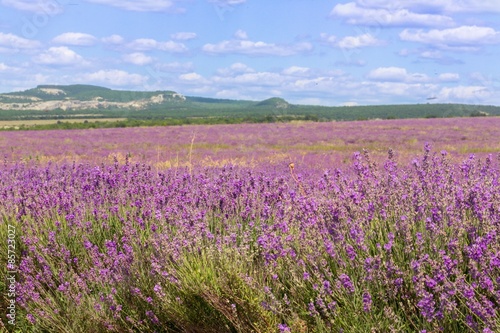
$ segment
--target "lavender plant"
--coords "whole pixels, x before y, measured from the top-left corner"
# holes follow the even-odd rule
[[[383,164],[373,160],[367,152],[355,153],[350,169],[332,169],[320,174],[296,167],[284,172],[275,168],[248,168],[239,166],[175,168],[159,171],[149,165],[136,163],[86,164],[5,163],[0,169],[1,237],[6,238],[8,224],[18,226],[18,322],[12,328],[2,316],[2,329],[39,332],[437,332],[494,332],[500,330],[500,176],[498,159],[471,156],[460,163],[452,162],[446,152],[436,153],[426,144],[423,154],[407,164],[398,163],[392,150]],[[0,247],[0,265],[7,267],[5,247]],[[5,295],[6,283],[0,281],[0,294]],[[6,308],[6,299],[0,298],[1,309]]]

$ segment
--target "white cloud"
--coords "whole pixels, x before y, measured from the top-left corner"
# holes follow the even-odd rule
[[[153,58],[144,54],[145,53],[138,52],[134,52],[136,53],[127,54],[123,56],[124,61],[128,62],[133,64],[142,66],[151,63],[153,60]]]
[[[0,32],[0,48],[5,48],[6,50],[33,49],[40,47],[41,43],[37,41],[20,37],[16,35],[9,33],[4,33]]]
[[[456,82],[460,80],[460,75],[457,73],[443,73],[439,75],[438,78],[441,82]]]
[[[367,84],[365,88],[369,88],[369,94],[379,96],[383,95],[390,96],[399,96],[414,99],[421,99],[425,98],[431,94],[435,91],[437,86],[433,84],[409,83],[405,82],[376,82],[371,84]]]
[[[339,37],[325,33],[321,33],[320,36],[322,42],[327,44],[331,46],[338,47],[344,49],[354,49],[363,47],[384,45],[386,43],[383,41],[378,39],[370,33],[365,33],[360,35],[354,36],[346,36],[339,40]]]
[[[398,0],[394,1],[380,0],[356,0],[348,4],[358,5],[364,8],[371,9],[381,9],[393,12],[400,10],[408,10],[415,13],[436,13],[453,14],[459,12],[499,12],[500,8],[498,0],[484,0],[480,1],[476,0],[461,0],[457,1],[451,0]]]
[[[148,79],[148,77],[137,74],[132,74],[122,70],[101,70],[96,72],[80,75],[78,78],[80,82],[85,83],[96,83],[103,84],[111,86],[132,86],[143,85]]]
[[[147,39],[143,38],[141,39],[137,39],[127,44],[127,48],[138,51],[158,50],[175,53],[186,52],[188,48],[184,44],[172,41],[160,42],[153,39]]]
[[[113,35],[106,37],[105,37],[101,39],[102,41],[103,42],[107,44],[118,45],[124,43],[124,39],[123,37],[119,35],[113,34]]]
[[[336,4],[329,15],[346,19],[347,23],[354,24],[377,26],[437,26],[441,27],[452,26],[454,23],[452,17],[434,14],[423,14],[412,12],[407,9],[397,9],[375,8],[360,7],[355,2],[351,2],[344,4]]]
[[[248,40],[227,40],[216,44],[205,44],[202,48],[203,51],[210,54],[217,54],[232,53],[259,56],[271,55],[276,56],[287,56],[310,51],[314,48],[311,44],[306,42],[289,45],[280,45],[272,43],[267,43],[259,41],[255,42]]]
[[[370,34],[370,33],[366,33],[358,36],[347,36],[342,39],[337,43],[338,47],[343,48],[350,49],[363,47],[372,46],[383,45],[384,43],[383,41],[379,40]]]
[[[222,68],[217,70],[217,74],[219,75],[226,76],[234,76],[243,73],[251,73],[256,71],[245,64],[237,62],[231,65],[230,67],[226,68]]]
[[[9,66],[2,62],[1,64],[0,62],[0,72],[13,72],[17,70],[18,69],[10,66]]]
[[[238,39],[248,39],[248,36],[246,31],[241,30],[237,30],[234,35],[235,38]]]
[[[480,1],[474,0],[463,0],[459,2],[448,2],[449,6],[444,9],[451,11],[470,12],[500,12],[500,5],[498,0],[484,0]]]
[[[326,33],[321,33],[320,36],[321,40],[326,43],[334,45],[337,41],[337,37],[334,35],[330,35]]]
[[[355,0],[355,2],[363,7],[384,9],[392,11],[404,9],[410,10],[417,13],[446,13],[469,12],[499,12],[500,8],[498,0],[484,0],[480,1],[476,0],[461,0],[457,1],[451,0],[397,0],[393,1],[381,0]]]
[[[201,75],[194,72],[190,72],[192,73],[188,73],[180,75],[179,78],[182,80],[191,81],[204,79],[203,78]]]
[[[456,100],[467,101],[471,102],[472,101],[476,101],[484,99],[490,96],[490,92],[487,87],[481,86],[460,86],[453,87],[443,87],[439,93],[437,97],[441,100],[445,100],[452,101]]]
[[[235,5],[244,3],[248,0],[208,0],[208,2],[213,3],[220,5]]]
[[[42,53],[33,59],[37,63],[47,65],[63,66],[72,65],[84,65],[88,64],[82,57],[72,50],[64,46],[59,47],[52,47]]]
[[[19,10],[49,15],[49,16],[53,16],[57,14],[62,13],[63,8],[60,2],[56,0],[49,1],[45,0],[1,0],[0,4]]]
[[[89,34],[83,33],[72,32],[68,32],[59,35],[52,39],[53,43],[66,45],[85,46],[89,46],[94,44],[98,39]]]
[[[310,68],[306,67],[295,66],[291,66],[283,70],[282,73],[286,75],[293,76],[301,76],[299,77],[307,76],[310,74],[311,70]]]
[[[367,78],[374,81],[391,82],[403,82],[412,83],[421,82],[425,82],[429,81],[429,77],[427,75],[419,73],[408,73],[405,68],[397,67],[380,67],[373,70],[368,73]]]
[[[185,83],[192,83],[201,85],[203,84],[207,84],[208,82],[208,80],[206,79],[201,75],[195,72],[192,72],[188,73],[179,75],[179,77],[178,78]]]
[[[197,37],[197,34],[193,32],[179,32],[177,33],[171,34],[170,37],[175,40],[189,40],[193,39]]]
[[[420,57],[428,59],[441,59],[443,56],[442,52],[438,50],[425,50],[420,53]]]
[[[214,76],[212,79],[215,83],[226,85],[233,85],[256,86],[279,86],[286,80],[283,76],[278,73],[270,72],[254,72],[252,73],[244,73],[237,75],[229,77]]]
[[[460,48],[464,50],[470,49],[473,50],[477,49],[477,45],[491,44],[500,43],[500,33],[489,27],[467,26],[462,26],[460,27],[441,30],[435,29],[428,31],[424,31],[420,29],[416,30],[405,29],[398,35],[402,40],[427,44],[442,48]]]
[[[367,76],[368,79],[379,81],[399,81],[397,82],[405,81],[408,74],[406,68],[394,67],[379,67],[369,72]]]
[[[112,6],[131,11],[144,12],[158,12],[170,10],[172,9],[174,2],[169,0],[85,0],[89,2],[106,5]]]
[[[155,71],[154,73],[161,75],[162,72],[169,73],[177,73],[188,72],[193,71],[194,67],[193,63],[191,62],[171,62],[169,63],[159,63],[154,65],[154,69]]]

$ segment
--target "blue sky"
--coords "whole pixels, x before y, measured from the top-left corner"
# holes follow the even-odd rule
[[[275,96],[300,104],[351,105],[450,102],[500,105],[500,0],[356,0],[334,1],[305,0],[10,0],[0,0],[0,92],[24,90],[40,84],[94,84],[116,89],[151,90],[173,90],[185,95],[220,98],[260,100]]]

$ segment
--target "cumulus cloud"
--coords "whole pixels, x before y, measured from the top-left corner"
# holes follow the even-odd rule
[[[0,32],[0,49],[3,49],[12,51],[16,51],[22,49],[26,50],[29,49],[34,49],[40,47],[41,43],[37,41],[20,37],[16,35],[9,33],[4,33]]]
[[[103,84],[109,86],[134,86],[141,85],[145,84],[149,77],[137,74],[129,73],[125,71],[121,70],[101,70],[92,73],[84,74],[79,77],[79,81],[85,83],[94,83]]]
[[[177,33],[171,34],[170,37],[175,40],[189,40],[193,39],[197,37],[197,34],[193,32],[179,32]]]
[[[458,1],[442,0],[398,0],[394,1],[380,0],[355,0],[356,3],[361,6],[367,8],[374,8],[383,9],[391,11],[406,9],[416,13],[439,13],[450,14],[460,12],[499,12],[500,8],[498,0],[484,0],[480,1],[474,0],[462,0]]]
[[[354,49],[363,47],[384,45],[386,43],[383,41],[378,39],[370,33],[367,33],[355,36],[346,36],[342,38],[338,37],[334,35],[330,35],[326,33],[321,33],[320,36],[322,42],[328,45],[345,49]]]
[[[444,8],[449,11],[472,12],[500,12],[500,8],[498,0],[484,0],[480,1],[474,0],[463,0],[457,3],[453,2],[447,2],[448,6]],[[428,0],[431,1],[433,0]]]
[[[296,66],[292,66],[283,70],[282,73],[286,75],[293,76],[299,76],[301,77],[310,75],[311,71],[311,69],[307,67]]]
[[[119,35],[113,34],[113,35],[106,37],[105,37],[101,39],[103,43],[114,45],[118,45],[124,43],[124,39],[123,37]]]
[[[98,39],[89,34],[83,33],[72,32],[68,32],[59,35],[52,39],[53,43],[66,45],[83,46],[89,46],[94,44]]]
[[[248,36],[246,31],[241,30],[237,30],[234,35],[235,38],[240,39],[248,39]]]
[[[153,58],[144,54],[145,53],[138,52],[134,52],[136,53],[127,54],[123,56],[124,61],[130,63],[141,66],[144,65],[151,63],[153,60]]]
[[[305,42],[294,44],[280,44],[268,43],[260,41],[255,42],[248,40],[226,40],[215,44],[205,44],[202,48],[203,51],[210,54],[221,54],[228,53],[243,54],[257,56],[265,56],[269,55],[276,56],[288,56],[311,51],[313,47],[309,42]]]
[[[214,76],[212,79],[213,82],[217,84],[233,86],[233,85],[254,86],[268,86],[281,86],[285,80],[283,76],[278,73],[264,71],[266,72],[260,72],[242,73],[238,75],[232,76]]]
[[[459,26],[461,27],[440,30],[436,29],[425,31],[420,29],[416,30],[404,29],[399,35],[401,40],[433,45],[433,46],[443,48],[454,48],[469,49],[476,50],[478,45],[493,44],[500,43],[500,32],[496,31],[492,28],[488,27],[470,26]]]
[[[0,3],[1,4],[8,7],[14,8],[18,10],[31,12],[38,13],[42,13],[51,16],[58,14],[63,12],[63,7],[59,1],[35,0],[1,0]]]
[[[237,75],[243,73],[251,73],[256,71],[252,68],[243,63],[237,62],[239,63],[234,63],[230,66],[225,68],[221,68],[217,70],[217,74],[223,76],[232,76]]]
[[[460,80],[460,75],[457,73],[443,73],[439,75],[438,78],[441,82],[456,82]]]
[[[367,33],[357,36],[348,36],[343,38],[339,41],[337,45],[341,48],[351,49],[356,48],[371,46],[376,46],[385,44],[384,42],[376,38],[369,33]]]
[[[89,2],[100,4],[107,5],[131,11],[144,12],[158,12],[165,11],[173,9],[174,2],[169,0],[85,0]]]
[[[195,72],[189,72],[191,73],[187,73],[179,75],[178,78],[184,83],[190,84],[203,85],[209,83],[209,80],[206,79],[201,75]]]
[[[367,78],[374,81],[393,82],[425,82],[430,80],[427,75],[419,73],[408,73],[405,68],[397,67],[380,67],[373,70],[368,73]]]
[[[442,100],[449,100],[473,101],[481,100],[490,96],[490,92],[487,87],[481,86],[465,86],[459,85],[461,86],[449,87],[443,87],[438,94],[438,98]]]
[[[6,63],[1,62],[0,65],[0,72],[12,72],[17,71],[17,68],[12,67],[5,64]]]
[[[337,4],[331,11],[330,16],[345,19],[350,24],[354,24],[376,26],[437,26],[441,27],[452,26],[454,23],[452,18],[447,16],[435,14],[422,14],[413,12],[405,8],[395,8],[391,9],[383,8],[369,8],[361,6],[354,2],[350,2],[345,4]]]
[[[321,33],[320,36],[322,42],[332,45],[336,45],[334,44],[337,43],[337,38],[335,35],[331,35],[326,33]]]
[[[45,65],[63,66],[74,65],[86,65],[87,63],[81,56],[72,50],[65,46],[59,47],[52,47],[42,53],[34,58],[34,62]]]
[[[241,4],[246,2],[248,0],[208,0],[208,2],[213,3],[220,5],[236,5]]]
[[[193,63],[191,62],[170,62],[168,63],[159,63],[155,64],[153,68],[155,71],[155,73],[160,74],[164,72],[167,73],[178,73],[189,72],[193,71],[194,67]]]
[[[203,78],[200,74],[193,72],[189,73],[188,73],[180,75],[179,78],[182,80],[191,81],[203,79]]]
[[[187,48],[184,44],[172,41],[161,42],[151,39],[142,38],[140,39],[136,39],[131,42],[127,44],[127,47],[132,50],[138,51],[159,50],[168,52],[177,53],[186,52]]]

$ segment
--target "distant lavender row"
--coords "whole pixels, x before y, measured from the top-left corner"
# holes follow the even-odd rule
[[[500,327],[500,175],[497,156],[490,156],[481,160],[471,157],[459,164],[451,163],[445,152],[434,154],[427,145],[424,154],[403,165],[396,163],[392,150],[386,161],[377,167],[369,157],[356,154],[350,171],[334,169],[318,176],[241,167],[205,168],[173,168],[159,173],[152,167],[138,164],[29,166],[6,164],[0,170],[0,201],[5,222],[18,225],[21,254],[19,262],[19,304],[24,311],[21,322],[26,328],[51,329],[65,328],[64,332],[236,332],[339,332],[498,332]]]
[[[316,165],[320,170],[350,163],[351,152],[368,149],[374,159],[383,158],[390,147],[398,152],[397,161],[404,161],[418,153],[425,142],[431,143],[437,151],[444,149],[452,156],[462,158],[471,153],[481,156],[500,150],[500,118],[486,118],[421,119],[411,120],[388,120],[349,122],[254,124],[139,128],[82,130],[0,132],[0,148],[2,155],[10,161],[28,160],[49,161],[89,161],[93,162],[112,161],[116,156],[121,162],[127,155],[135,162],[151,164],[160,169],[176,166],[198,165],[211,166],[221,166],[228,163],[254,167],[263,164],[286,165],[293,161],[298,167]]]

